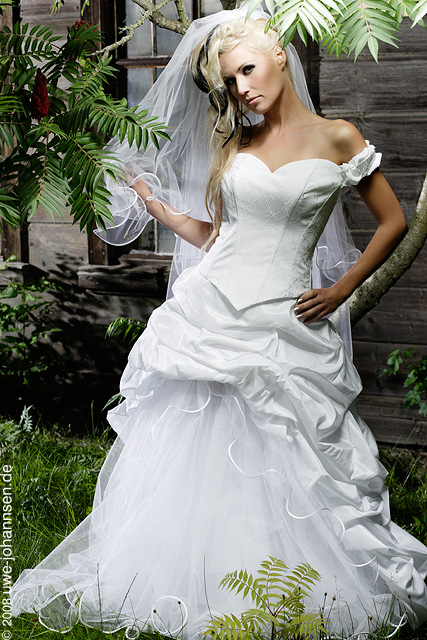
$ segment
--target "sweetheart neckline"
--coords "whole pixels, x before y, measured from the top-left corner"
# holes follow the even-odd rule
[[[284,164],[279,167],[273,171],[269,167],[263,160],[254,154],[247,152],[238,152],[235,156],[250,156],[255,159],[262,163],[265,168],[269,171],[269,173],[273,175],[285,167],[296,164],[306,162],[321,161],[326,162],[333,165],[339,169],[343,166],[343,163],[340,165],[332,161],[325,158],[310,158],[292,161]]]

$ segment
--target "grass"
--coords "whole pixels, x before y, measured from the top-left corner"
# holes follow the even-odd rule
[[[66,429],[48,429],[34,422],[29,413],[24,411],[19,424],[8,420],[0,420],[0,443],[1,465],[13,464],[12,487],[14,494],[14,580],[24,568],[37,565],[90,512],[98,473],[112,442],[111,431],[81,439],[72,438]],[[400,449],[383,447],[381,451],[381,458],[390,473],[388,481],[391,494],[391,512],[394,520],[425,543],[427,539],[427,455]],[[25,614],[13,619],[13,632],[11,640],[72,638],[78,640],[125,639],[125,630],[110,634],[78,625],[67,635],[45,629],[33,614]],[[427,640],[427,628],[415,631],[404,627],[393,637],[397,640]],[[390,632],[386,630],[378,630],[368,640],[385,640]],[[156,640],[156,636],[141,635],[139,640]]]

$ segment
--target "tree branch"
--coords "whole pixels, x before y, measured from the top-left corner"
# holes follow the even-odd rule
[[[157,5],[152,4],[149,0],[131,0],[145,11],[150,11],[150,16],[149,18],[152,23],[156,25],[181,34],[185,34],[190,24],[190,21],[185,11],[183,4],[180,0],[174,0],[175,2],[180,2],[180,9],[178,15],[183,17],[185,21],[177,20],[173,20],[166,17],[158,11],[159,7],[165,5],[172,0],[168,0],[168,2],[160,3]]]
[[[350,313],[352,327],[369,311],[377,305],[382,297],[409,268],[421,250],[427,238],[427,176],[426,174],[415,212],[409,225],[409,229],[406,235],[391,255],[380,268],[369,277],[353,294],[350,299]]]
[[[102,53],[102,59],[105,60],[109,53],[114,50],[123,45],[133,37],[135,30],[139,27],[148,19],[154,24],[162,28],[184,35],[190,25],[190,20],[186,12],[183,0],[161,0],[158,4],[154,5],[150,0],[131,0],[142,9],[140,18],[134,23],[118,29],[121,31],[127,31],[128,33],[117,41],[105,47],[98,53]],[[160,12],[161,8],[173,1],[176,7],[178,15],[178,20],[174,20],[166,17]],[[220,0],[224,9],[233,9],[244,1],[241,0],[225,0]]]
[[[114,50],[123,45],[133,37],[135,30],[143,24],[146,19],[151,19],[154,13],[168,4],[172,0],[161,0],[158,5],[154,5],[150,2],[145,3],[152,6],[141,12],[141,16],[135,23],[119,28],[119,31],[127,31],[128,33],[119,40],[103,48],[100,52],[95,52],[98,54],[102,54],[103,61],[107,58],[110,51]],[[137,4],[141,4],[138,1]]]
[[[184,5],[183,0],[174,0],[178,15],[178,18],[181,23],[185,24],[189,24],[189,19],[186,13]]]

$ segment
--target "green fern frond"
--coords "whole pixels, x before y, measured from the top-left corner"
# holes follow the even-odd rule
[[[70,88],[70,96],[72,99],[71,107],[84,95],[86,99],[95,98],[103,93],[103,87],[104,83],[108,82],[109,78],[115,75],[115,69],[109,63],[111,60],[111,56],[104,60],[99,57],[96,61],[88,60],[85,61],[85,65],[80,76],[73,83]]]
[[[243,599],[250,593],[252,601],[258,606],[266,610],[267,606],[267,602],[264,598],[264,592],[261,585],[257,579],[254,579],[252,575],[247,573],[247,571],[242,570],[240,571],[235,571],[226,575],[220,583],[220,588],[224,588],[230,591],[233,591],[237,594],[243,592]]]
[[[250,596],[256,606],[245,611],[237,618],[233,613],[214,617],[203,634],[213,636],[217,640],[260,640],[267,637],[276,638],[294,638],[313,637],[320,632],[325,632],[324,621],[320,615],[305,612],[304,597],[310,593],[313,585],[320,579],[320,575],[305,562],[290,570],[281,559],[270,557],[262,562],[256,579],[245,570],[235,571],[227,574],[219,585],[237,594],[243,592],[243,597]]]
[[[366,3],[362,0],[345,0],[345,8],[340,19],[340,27],[338,34],[342,39],[343,46],[348,48],[349,53],[354,52],[355,60],[366,45],[374,58],[378,62],[378,41],[384,41],[396,47],[397,35],[396,11],[389,3],[382,0],[370,0]]]
[[[6,152],[2,159],[0,178],[0,217],[13,226],[22,223],[42,205],[52,217],[69,205],[73,220],[90,233],[94,223],[101,227],[112,218],[109,208],[111,194],[106,188],[104,176],[117,177],[123,174],[122,164],[105,146],[109,139],[117,135],[130,146],[145,147],[150,141],[158,147],[161,138],[170,139],[163,124],[136,107],[128,107],[126,100],[116,100],[104,93],[104,85],[115,72],[109,61],[85,56],[100,39],[97,27],[72,28],[67,41],[61,48],[57,42],[58,38],[49,27],[39,25],[32,27],[16,24],[12,30],[5,27],[0,33],[0,143]],[[46,75],[50,106],[48,114],[36,123],[31,116],[31,101],[37,65]],[[61,77],[67,79],[70,85],[66,90],[57,85]]]
[[[157,121],[157,118],[147,118],[146,111],[138,111],[136,107],[128,108],[126,100],[116,101],[109,100],[105,96],[101,96],[90,103],[90,114],[89,118],[91,127],[96,125],[108,139],[118,135],[122,143],[127,136],[127,141],[130,147],[135,143],[138,149],[143,145],[145,149],[149,138],[144,136],[144,130],[149,129],[157,139],[157,136],[170,140],[169,136],[164,130],[165,126]]]
[[[305,42],[307,34],[316,40],[322,39],[332,26],[336,25],[336,14],[340,13],[343,0],[330,0],[326,2],[322,0],[270,0],[268,7],[272,17],[268,23],[277,28],[285,46],[292,40],[296,30]],[[247,0],[243,5],[247,7],[249,16],[261,3],[259,0]]]
[[[20,202],[22,212],[30,217],[35,214],[39,206],[43,206],[47,212],[52,218],[65,211],[66,202],[70,189],[61,171],[59,160],[50,152],[47,145],[36,145],[35,147],[39,153],[29,156],[23,172],[16,187],[15,192]]]
[[[374,59],[378,62],[378,46],[380,41],[396,46],[398,41],[398,28],[406,11],[415,22],[419,22],[427,12],[427,0],[275,0],[267,0],[267,7],[271,15],[270,23],[276,27],[286,46],[297,32],[306,44],[308,36],[319,42],[325,42],[329,53],[334,53],[339,57],[342,52],[349,54],[353,52],[356,60],[366,45]],[[249,15],[261,4],[261,0],[246,0],[244,3]]]
[[[53,117],[53,122],[59,126],[66,134],[72,135],[85,130],[90,121],[90,105],[79,105],[67,111],[61,112]]]
[[[413,21],[414,24],[411,26],[414,26],[422,21],[423,17],[427,14],[427,0],[419,0],[412,9],[409,13],[410,17]]]
[[[15,64],[28,62],[27,66],[32,66],[31,59],[39,61],[47,59],[57,54],[60,48],[57,43],[61,36],[55,36],[52,28],[48,26],[38,25],[34,26],[28,34],[29,25],[28,23],[21,25],[17,22],[12,30],[5,25],[0,32],[0,57],[15,57]]]
[[[220,616],[213,617],[203,635],[212,637],[216,640],[249,640],[256,631],[259,625],[257,624],[255,628],[248,622],[237,617],[233,614]]]
[[[14,228],[18,228],[21,226],[22,220],[21,214],[19,206],[19,202],[15,195],[11,193],[8,188],[0,187],[0,218],[4,220],[9,225]]]
[[[145,323],[137,319],[120,317],[116,319],[108,326],[105,337],[121,337],[124,341],[128,340],[131,343],[139,337],[146,325]]]
[[[80,77],[82,68],[80,63],[74,58],[67,58],[61,55],[59,56],[52,57],[52,59],[47,61],[43,68],[43,71],[47,78],[50,85],[56,87],[60,78],[63,76],[71,85],[76,79]]]
[[[340,31],[338,26],[336,27],[332,27],[329,34],[325,36],[321,42],[321,46],[326,47],[327,52],[330,56],[332,55],[336,55],[337,59],[340,59],[342,53],[349,56],[349,50],[348,46],[344,44],[344,33]]]
[[[120,175],[121,173],[118,164],[111,151],[103,147],[103,142],[98,135],[92,132],[82,132],[72,135],[65,135],[63,140],[58,144],[57,151],[64,154],[61,163],[66,178],[70,180],[70,185],[72,189],[83,186],[89,192],[93,192],[102,177],[103,173],[107,170],[114,175]]]

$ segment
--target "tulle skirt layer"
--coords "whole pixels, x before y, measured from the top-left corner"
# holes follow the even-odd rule
[[[186,270],[174,285],[175,296],[154,312],[144,333],[132,349],[120,388],[126,400],[108,415],[117,437],[100,473],[92,512],[37,568],[24,571],[11,590],[13,614],[35,610],[46,627],[64,632],[79,621],[107,632],[126,627],[128,638],[137,637],[139,630],[150,627],[171,636],[199,637],[213,615],[232,612],[237,615],[252,604],[218,586],[227,572],[244,569],[255,574],[261,561],[273,555],[291,568],[306,561],[322,575],[305,601],[308,612],[322,609],[329,619],[328,630],[331,637],[353,638],[372,629],[386,619],[398,624],[404,614],[414,627],[427,618],[427,599],[424,579],[427,572],[427,548],[390,521],[384,467],[379,463],[374,439],[353,404],[361,388],[359,378],[331,324],[326,320],[307,326],[297,320],[293,311],[294,300],[279,300],[252,306],[238,313],[196,268]]]

